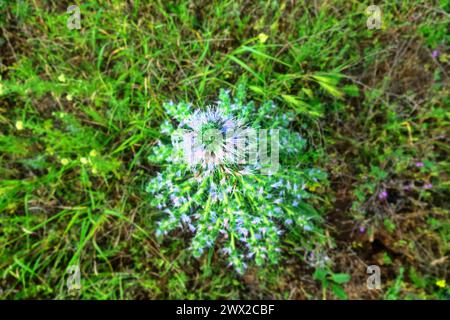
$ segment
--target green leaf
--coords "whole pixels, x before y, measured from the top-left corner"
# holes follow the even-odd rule
[[[317,280],[324,281],[326,279],[327,271],[324,269],[316,269],[313,275],[313,278]]]
[[[332,274],[331,278],[332,278],[333,281],[340,284],[348,282],[350,279],[350,275],[343,273],[340,273],[336,274]]]
[[[343,92],[351,97],[359,97],[359,90],[358,86],[354,85],[347,85],[343,87]]]
[[[322,114],[314,110],[311,110],[311,106],[305,102],[301,100],[296,98],[295,96],[289,95],[281,95],[284,100],[289,104],[295,107],[296,108],[294,109],[300,113],[308,114],[307,115],[315,117],[320,117]]]
[[[261,95],[265,95],[265,94],[264,90],[260,87],[252,85],[251,86],[250,84],[249,89],[256,93]]]
[[[343,288],[340,285],[334,284],[332,286],[332,291],[337,297],[341,299],[346,300],[348,299],[348,297],[346,293]]]

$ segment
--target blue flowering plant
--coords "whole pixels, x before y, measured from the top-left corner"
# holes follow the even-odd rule
[[[310,247],[322,233],[320,226],[321,217],[306,200],[315,196],[309,191],[327,177],[325,173],[307,165],[309,157],[306,147],[306,140],[298,133],[293,130],[295,114],[284,112],[270,100],[258,106],[253,102],[246,102],[244,85],[239,85],[233,99],[227,90],[221,90],[218,100],[211,106],[204,108],[194,108],[189,102],[167,103],[163,106],[169,117],[162,124],[160,129],[164,137],[158,140],[149,161],[160,169],[147,185],[147,190],[151,195],[151,204],[161,212],[156,235],[161,238],[180,228],[193,235],[189,247],[194,257],[200,257],[207,250],[218,248],[237,272],[243,273],[251,261],[259,266],[267,263],[272,264],[280,260],[281,237],[285,231],[295,229],[302,234],[300,246]]]

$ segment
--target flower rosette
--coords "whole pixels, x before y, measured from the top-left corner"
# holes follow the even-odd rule
[[[283,112],[270,100],[257,107],[255,102],[245,102],[245,87],[240,85],[233,100],[227,90],[221,90],[218,101],[203,110],[193,108],[191,104],[182,102],[177,104],[170,102],[163,105],[169,117],[162,124],[160,130],[164,137],[158,140],[149,159],[150,163],[159,166],[160,170],[147,186],[147,190],[151,195],[151,204],[163,214],[157,225],[157,237],[163,237],[176,229],[181,228],[193,234],[190,247],[195,257],[200,257],[204,252],[217,246],[234,268],[240,273],[244,272],[249,262],[253,261],[258,265],[278,262],[281,250],[281,236],[286,229],[295,228],[301,231],[304,240],[310,243],[321,234],[320,224],[321,216],[305,201],[313,196],[308,190],[310,186],[315,186],[327,176],[323,171],[306,166],[309,156],[306,150],[306,142],[300,134],[292,131],[295,114]]]

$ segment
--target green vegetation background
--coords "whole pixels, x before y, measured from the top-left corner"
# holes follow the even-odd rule
[[[2,1],[0,10],[0,299],[46,298],[123,299],[201,298],[362,299],[448,298],[449,198],[448,170],[449,66],[448,41],[449,1],[379,1],[382,14],[382,29],[369,30],[366,25],[368,1],[73,1]],[[159,123],[167,117],[162,110],[162,102],[186,100],[201,106],[213,102],[220,88],[235,89],[236,83],[247,80],[250,98],[258,102],[272,98],[280,108],[297,111],[297,128],[317,152],[311,163],[329,173],[329,183],[314,188],[320,199],[313,204],[325,217],[329,243],[325,253],[333,263],[327,269],[310,267],[297,243],[295,229],[285,235],[283,246],[284,261],[275,267],[252,268],[242,277],[234,273],[215,250],[196,260],[187,251],[187,235],[179,231],[162,244],[155,241],[154,228],[158,213],[150,204],[144,186],[157,169],[146,162],[158,135]],[[381,266],[382,290],[366,289],[366,267],[373,264]],[[81,30],[67,29],[67,6],[77,3],[81,6]],[[80,265],[82,290],[67,292],[68,266]]]

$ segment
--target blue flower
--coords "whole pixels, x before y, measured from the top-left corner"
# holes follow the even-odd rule
[[[255,218],[252,220],[252,224],[257,224],[261,222],[261,219],[259,218]]]
[[[181,220],[185,223],[190,223],[191,221],[190,217],[185,214],[182,214],[181,216]]]
[[[246,228],[240,227],[238,229],[239,233],[240,233],[245,237],[247,237],[248,233],[248,230]]]

